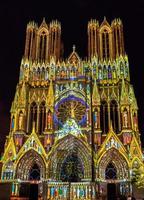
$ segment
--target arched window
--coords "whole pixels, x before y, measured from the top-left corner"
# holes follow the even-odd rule
[[[112,78],[115,79],[116,79],[116,70],[114,65],[112,68]]]
[[[33,81],[36,81],[37,79],[37,72],[36,68],[33,68],[33,73],[32,71],[33,75]]]
[[[39,119],[39,133],[42,133],[45,129],[46,115],[46,111],[45,102],[42,102],[40,105],[39,114],[40,112]]]
[[[110,104],[110,115],[113,128],[116,133],[118,133],[119,129],[118,118],[119,117],[118,114],[118,106],[116,101],[114,100],[112,100]]]
[[[112,73],[111,66],[108,66],[108,79],[112,79]]]
[[[108,131],[108,106],[106,101],[102,101],[104,102],[101,102],[100,117],[100,121],[101,123],[100,122],[101,129],[103,134],[106,134]]]
[[[56,73],[57,79],[60,79],[60,67],[59,65],[56,69]]]
[[[28,47],[28,58],[31,57],[32,51],[32,47],[33,43],[32,45],[33,41],[34,37],[35,37],[34,33],[31,29],[29,33]]]
[[[128,66],[129,65],[125,64],[125,78],[128,78],[129,72]]]
[[[41,72],[40,68],[38,66],[37,72],[37,76],[38,80],[40,80],[40,76]]]
[[[103,57],[104,59],[108,59],[110,55],[109,50],[109,34],[107,30],[105,29],[102,33],[102,47]]]
[[[103,68],[103,79],[106,80],[107,80],[107,69],[105,65]]]
[[[105,179],[117,179],[117,172],[116,168],[113,163],[109,163],[106,168],[105,173]]]
[[[45,31],[44,31],[40,34],[39,39],[39,59],[41,60],[45,60],[46,59],[47,47],[47,35]]]
[[[45,73],[45,80],[48,80],[49,78],[49,70],[47,66]]]
[[[30,107],[30,117],[29,126],[29,130],[31,133],[33,126],[33,122],[35,122],[35,128],[37,124],[37,104],[34,102],[33,102]]]
[[[45,80],[45,68],[43,66],[41,74],[41,79],[44,80]]]

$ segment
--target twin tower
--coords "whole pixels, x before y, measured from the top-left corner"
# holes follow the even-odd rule
[[[88,57],[99,56],[97,57],[101,60],[112,60],[121,55],[125,54],[124,46],[123,29],[123,25],[120,19],[114,19],[111,24],[111,26],[107,21],[105,17],[103,21],[100,26],[99,21],[95,20],[90,20],[88,23],[87,31],[88,35]],[[25,53],[24,54],[25,58],[31,59],[39,62],[48,61],[51,56],[55,56],[56,60],[60,60],[62,55],[62,45],[63,47],[61,40],[61,25],[57,20],[53,21],[49,24],[46,23],[44,18],[43,21],[39,27],[38,26],[35,22],[32,22],[28,23],[27,27],[26,34]]]
[[[25,51],[20,66],[19,82],[17,84],[15,95],[11,108],[11,115],[10,132],[6,139],[4,153],[0,162],[1,181],[6,184],[10,182],[12,185],[12,195],[18,197],[26,197],[26,191],[29,191],[30,184],[34,182],[38,184],[38,193],[45,199],[58,200],[95,200],[100,196],[105,199],[107,197],[112,200],[123,195],[127,196],[133,192],[132,184],[135,179],[135,170],[144,170],[144,156],[141,149],[140,135],[138,125],[138,109],[137,102],[132,84],[130,83],[129,62],[124,48],[123,27],[122,23],[120,19],[114,19],[110,25],[105,18],[101,24],[96,20],[90,20],[87,27],[88,41],[88,52],[87,59],[81,59],[74,48],[70,55],[65,59],[62,54],[63,50],[63,46],[61,38],[61,24],[57,21],[53,21],[48,25],[44,19],[39,27],[35,22],[31,22],[27,25],[26,34]]]

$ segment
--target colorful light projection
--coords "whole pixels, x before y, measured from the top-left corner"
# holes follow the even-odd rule
[[[68,119],[61,130],[57,131],[57,138],[60,139],[64,137],[69,134],[71,134],[77,137],[82,136],[83,136],[82,132],[81,132],[80,128],[77,123],[76,123],[74,119],[70,118],[71,119]]]
[[[73,95],[69,95],[69,96],[63,99],[56,104],[55,109],[55,113],[54,117],[55,125],[62,127],[64,123],[65,123],[68,118],[74,118],[78,125],[82,125],[86,124],[86,120],[87,118],[86,114],[86,110],[88,107],[87,102],[83,101],[82,99],[77,97]]]

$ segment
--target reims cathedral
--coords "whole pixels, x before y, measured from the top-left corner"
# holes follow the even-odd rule
[[[26,31],[25,51],[20,64],[20,70],[19,81],[17,85],[14,99],[11,106],[11,113],[10,132],[6,139],[4,151],[1,161],[1,181],[5,183],[11,182],[11,196],[23,196],[32,184],[37,185],[38,195],[48,199],[76,200],[80,199],[87,200],[94,200],[99,196],[106,197],[108,194],[113,200],[116,196],[132,194],[132,184],[133,168],[143,165],[143,157],[141,146],[140,135],[138,125],[138,107],[133,87],[130,82],[129,65],[128,57],[125,51],[123,31],[123,25],[121,19],[115,19],[109,24],[105,17],[101,24],[96,20],[89,20],[87,28],[88,54],[86,59],[80,58],[74,45],[71,53],[67,58],[63,58],[62,52],[63,48],[61,37],[62,30],[61,25],[57,20],[47,24],[44,18],[40,26],[34,22],[29,22]]]

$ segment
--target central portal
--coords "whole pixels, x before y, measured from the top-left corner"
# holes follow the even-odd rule
[[[82,181],[80,180],[84,177],[84,173],[83,166],[80,159],[79,159],[77,154],[75,153],[73,153],[69,155],[64,161],[62,165],[60,177],[61,180],[65,182],[77,182]]]
[[[107,186],[107,199],[110,200],[115,200],[116,198],[116,184],[112,183],[108,183]]]

